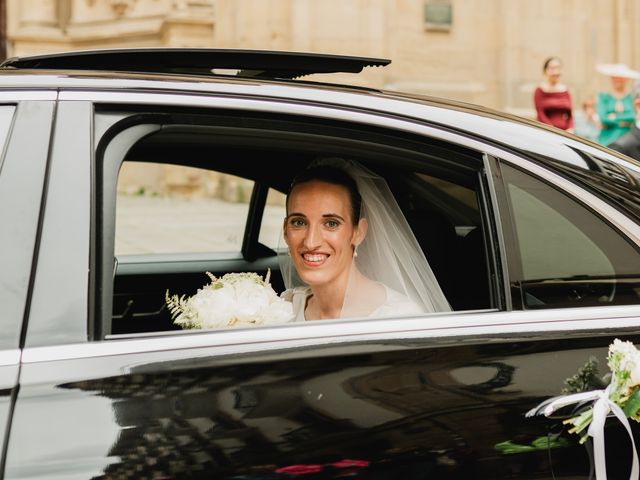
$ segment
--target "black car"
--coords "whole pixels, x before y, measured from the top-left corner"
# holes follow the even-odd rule
[[[300,478],[588,479],[592,463],[589,442],[583,445],[562,424],[562,416],[526,418],[525,413],[547,398],[555,396],[590,358],[594,383],[607,373],[606,352],[614,338],[640,343],[640,164],[611,151],[543,125],[472,105],[363,88],[304,81],[305,74],[358,71],[368,66],[384,67],[388,60],[289,53],[212,50],[109,50],[9,59],[0,68],[0,252],[2,467],[4,478],[119,479],[132,478],[283,479]],[[318,157],[355,159],[387,180],[454,311],[397,318],[328,321],[244,329],[179,330],[164,305],[166,292],[191,295],[207,281],[204,273],[269,272],[276,291],[284,289],[277,258],[282,206],[270,199],[286,192],[293,176]],[[159,195],[122,191],[118,178],[129,166],[144,180],[159,170],[187,169],[187,182],[218,175],[238,179],[225,185],[245,200],[214,211],[203,206],[190,225]],[[623,427],[612,419],[605,427],[609,478],[625,478],[630,469],[631,447]],[[210,229],[192,251],[182,251],[171,239],[198,237],[190,228],[206,223]],[[184,201],[185,212],[200,208],[196,198]],[[137,208],[140,216],[127,218],[128,207]]]

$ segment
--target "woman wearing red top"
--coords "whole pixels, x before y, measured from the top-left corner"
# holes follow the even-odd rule
[[[536,89],[534,93],[534,103],[537,113],[537,119],[542,122],[564,130],[573,131],[572,103],[570,94],[567,87],[563,84],[559,83],[559,79],[561,75],[562,64],[557,57],[551,57],[545,61],[543,68],[545,79]]]

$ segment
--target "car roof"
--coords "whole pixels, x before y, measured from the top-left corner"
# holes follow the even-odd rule
[[[578,151],[603,157],[640,172],[640,164],[598,145],[537,122],[480,106],[448,99],[349,85],[309,81],[300,77],[316,73],[357,72],[368,66],[384,67],[391,62],[385,59],[285,52],[202,49],[118,49],[66,53],[8,59],[0,65],[0,89],[104,90],[177,93],[228,94],[309,102],[360,109],[416,119],[461,133],[470,134],[512,149],[533,153],[537,158],[544,157],[580,166],[584,166],[584,159]],[[212,74],[211,68],[236,68],[238,75]]]

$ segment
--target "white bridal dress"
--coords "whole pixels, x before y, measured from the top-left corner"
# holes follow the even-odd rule
[[[370,313],[365,316],[369,318],[377,318],[391,316],[397,316],[414,315],[424,313],[424,309],[404,295],[388,287],[384,286],[386,295],[385,301]],[[311,291],[310,287],[297,287],[283,292],[281,296],[286,300],[292,302],[293,306],[294,317],[293,322],[302,322],[306,321],[304,314],[307,299],[311,295]]]

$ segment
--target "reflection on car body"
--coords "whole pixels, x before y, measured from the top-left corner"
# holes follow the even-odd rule
[[[525,418],[524,414],[543,399],[560,393],[565,381],[593,356],[605,375],[607,346],[615,337],[639,343],[640,222],[637,162],[598,146],[535,123],[472,106],[397,93],[292,80],[299,75],[386,64],[381,60],[277,53],[141,50],[74,53],[8,60],[0,70],[0,143],[5,142],[0,165],[0,301],[4,306],[0,345],[0,415],[6,426],[2,466],[4,478],[293,478],[304,474],[311,478],[589,478],[590,450],[562,429],[562,418]],[[295,174],[321,156],[356,160],[386,179],[454,311],[450,312],[217,331],[177,331],[164,305],[165,292],[192,295],[205,281],[204,273],[272,272],[272,284],[279,293],[284,288],[277,257],[283,209],[281,199]],[[147,179],[165,168],[194,182],[223,178],[235,197],[168,202],[168,195],[180,196],[178,185],[152,195],[122,185],[128,171]],[[606,424],[607,454],[626,459],[629,447],[619,424]],[[626,461],[608,461],[610,479],[629,475]],[[229,62],[254,77],[209,74],[212,67],[230,68]],[[177,232],[198,238],[183,251],[172,239]],[[240,201],[229,214],[216,208]]]

